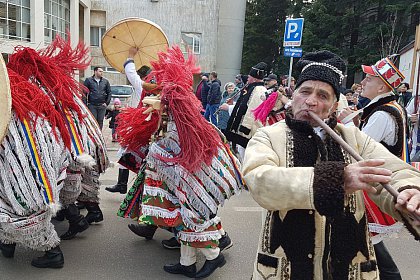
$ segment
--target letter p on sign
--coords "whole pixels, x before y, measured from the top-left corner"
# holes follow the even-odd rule
[[[303,29],[304,18],[299,18],[295,19],[288,19],[286,20],[284,37],[284,41],[283,46],[291,46],[296,47],[301,45],[301,44]]]
[[[295,32],[298,30],[298,24],[294,22],[291,22],[289,25],[289,29],[287,31],[287,38],[290,39],[292,34],[294,34],[293,38],[296,39],[299,34]]]

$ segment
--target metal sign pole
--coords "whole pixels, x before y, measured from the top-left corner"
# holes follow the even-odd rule
[[[291,56],[290,59],[289,73],[288,78],[288,87],[290,88],[292,73],[293,61],[293,56]]]

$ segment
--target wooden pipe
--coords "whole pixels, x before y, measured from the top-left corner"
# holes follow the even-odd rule
[[[352,157],[358,161],[363,161],[364,159],[348,144],[333,130],[322,120],[313,112],[312,111],[308,111],[308,113],[312,119],[314,119],[332,138],[343,147],[343,149],[347,151]],[[389,183],[381,183],[381,184],[395,199],[396,200],[399,194],[399,192],[392,187]],[[410,217],[420,222],[420,217],[414,213],[409,213]]]

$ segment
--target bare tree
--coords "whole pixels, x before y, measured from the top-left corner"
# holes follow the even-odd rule
[[[392,23],[385,28],[386,34],[388,34],[385,38],[384,33],[384,29],[381,25],[380,29],[381,41],[381,46],[380,55],[381,57],[385,57],[393,54],[397,54],[399,49],[400,49],[400,45],[403,34],[395,34],[396,27],[397,23],[397,12],[395,12],[390,14],[389,18],[391,22]]]

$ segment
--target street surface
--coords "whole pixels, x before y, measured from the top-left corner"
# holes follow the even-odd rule
[[[126,227],[132,221],[117,217],[116,212],[124,196],[120,194],[112,194],[104,190],[106,186],[115,184],[118,174],[118,167],[115,163],[101,178],[101,207],[105,218],[103,222],[91,225],[89,229],[78,235],[73,240],[63,241],[61,246],[65,259],[65,265],[63,269],[40,269],[30,266],[31,259],[43,254],[18,246],[13,259],[7,259],[0,256],[0,280],[59,280],[63,279],[80,280],[118,280],[138,279],[142,280],[155,279],[163,280],[188,279],[186,277],[168,274],[162,270],[163,264],[179,262],[179,250],[166,250],[160,245],[161,240],[172,238],[171,233],[158,229],[153,240],[149,241],[135,235]],[[209,279],[229,279],[239,280],[251,278],[261,224],[261,209],[246,191],[226,203],[225,207],[220,210],[224,228],[229,234],[235,245],[224,253],[228,264],[215,272]],[[420,280],[420,244],[413,239],[405,230],[398,238],[386,240],[387,247],[393,256],[401,272],[404,280]],[[112,142],[106,123],[104,129],[104,134],[107,140],[111,162],[116,162],[116,152],[118,145]],[[59,236],[67,230],[68,222],[55,222]],[[201,267],[204,262],[203,256],[199,253],[197,269]],[[131,172],[130,182],[135,178]],[[86,210],[81,210],[84,215]]]

